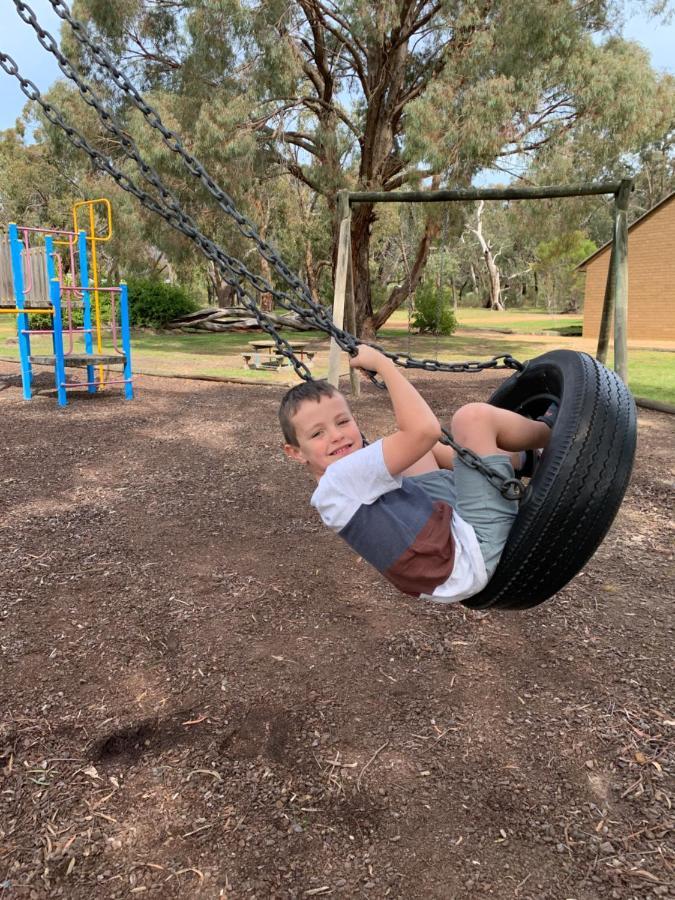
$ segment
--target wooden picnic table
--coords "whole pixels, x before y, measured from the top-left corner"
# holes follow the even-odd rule
[[[266,356],[266,361],[262,364],[266,367],[273,362],[279,365],[289,365],[288,359],[278,352],[276,342],[269,340],[255,340],[247,342],[254,352],[251,354],[244,354],[244,360],[247,366],[254,368],[261,366],[260,356]],[[297,352],[300,359],[303,360],[307,357],[310,363],[314,356],[314,352],[306,351],[309,342],[305,341],[291,341],[290,344],[291,349]],[[251,365],[251,356],[253,356],[253,365]]]
[[[276,346],[276,342],[269,340],[262,340],[260,341],[248,341],[249,345],[255,350],[264,350],[273,351]],[[294,341],[289,342],[292,349],[302,351],[308,345],[308,341]]]

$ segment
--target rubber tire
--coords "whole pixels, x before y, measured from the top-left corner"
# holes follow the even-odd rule
[[[636,448],[636,407],[629,391],[617,375],[585,353],[558,349],[529,361],[523,370],[505,381],[489,400],[491,404],[535,417],[545,411],[548,400],[540,395],[553,395],[559,399],[560,408],[550,441],[524,497],[501,558],[491,580],[483,591],[463,602],[472,609],[524,609],[533,607],[552,597],[579,572],[603,540],[622,502],[631,474]]]

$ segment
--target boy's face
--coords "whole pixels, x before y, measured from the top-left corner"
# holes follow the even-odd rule
[[[320,478],[330,464],[359,449],[363,446],[362,436],[345,399],[341,394],[337,393],[329,397],[324,396],[317,402],[309,399],[300,405],[292,420],[295,428],[298,446],[288,444],[284,445],[284,451],[288,457],[306,465],[316,478]]]

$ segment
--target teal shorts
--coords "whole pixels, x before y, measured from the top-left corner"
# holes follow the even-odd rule
[[[489,578],[491,578],[497,566],[512,526],[518,512],[518,502],[506,499],[479,471],[468,466],[457,457],[454,470],[443,469],[411,477],[433,499],[448,502],[461,518],[474,528]],[[499,454],[482,457],[483,461],[508,478],[515,478],[513,467],[509,456]]]

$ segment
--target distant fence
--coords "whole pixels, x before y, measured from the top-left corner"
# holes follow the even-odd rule
[[[11,259],[11,252],[8,235],[3,235],[0,239],[0,307],[15,307],[22,299],[27,307],[49,307],[50,301],[45,248],[31,248],[28,255],[30,265],[26,265],[26,251],[22,251],[22,259],[25,289],[24,298],[15,298]]]

